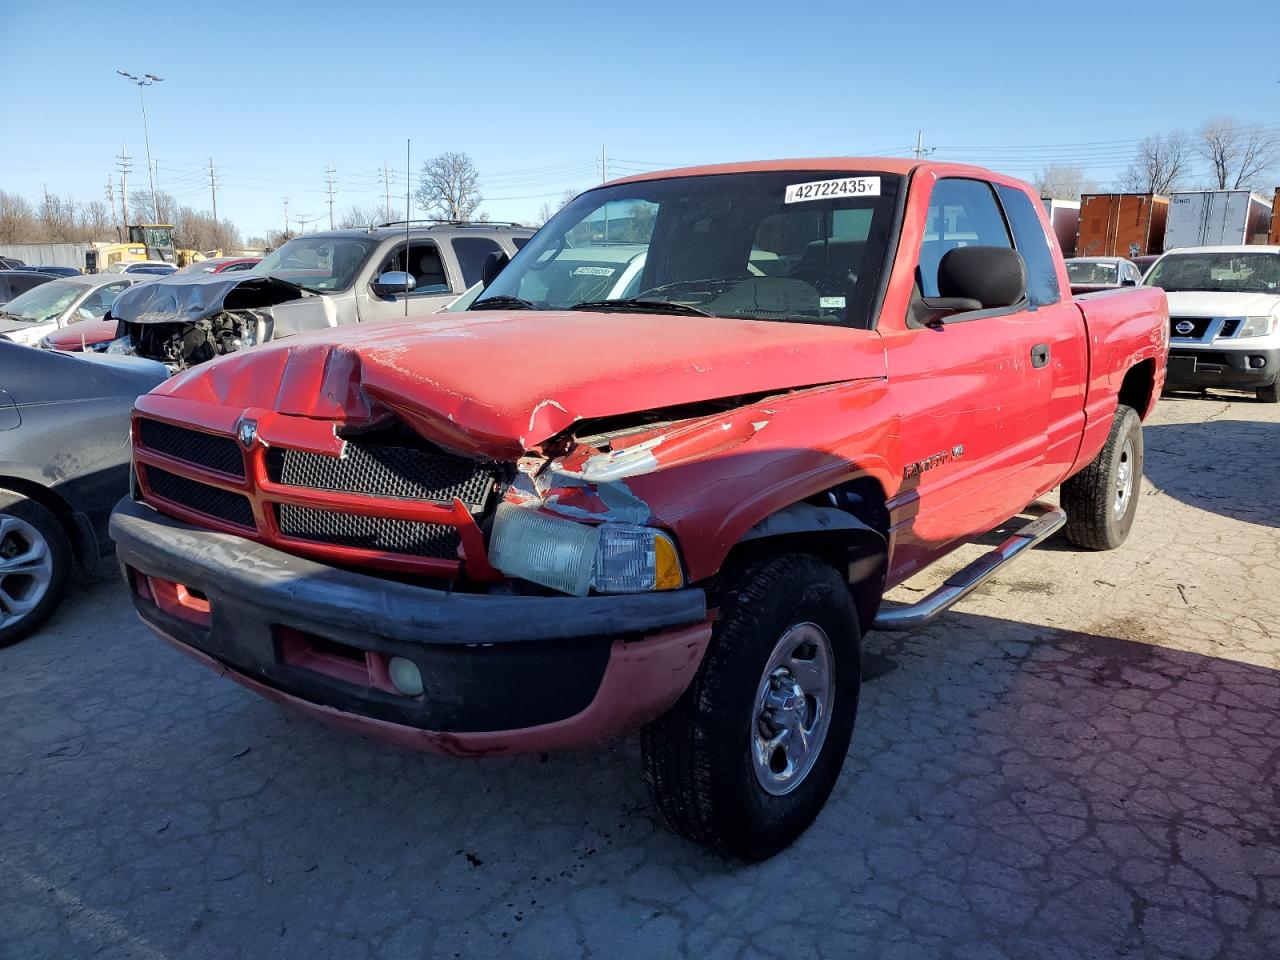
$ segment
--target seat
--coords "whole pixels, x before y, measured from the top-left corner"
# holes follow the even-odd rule
[[[432,248],[422,251],[418,259],[417,267],[413,270],[417,291],[430,290],[434,288],[441,291],[449,291],[448,282],[439,253],[436,249]]]

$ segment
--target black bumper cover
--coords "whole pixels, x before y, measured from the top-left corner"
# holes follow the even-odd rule
[[[633,638],[706,619],[706,599],[702,589],[613,597],[529,597],[464,594],[410,585],[326,566],[245,539],[200,528],[164,516],[148,506],[125,497],[111,517],[111,534],[124,567],[197,589],[209,599],[211,624],[203,625],[174,617],[134,592],[134,603],[143,619],[180,642],[260,682],[315,703],[387,721],[436,731],[467,732],[518,729],[563,719],[582,711],[595,696],[615,637]],[[279,629],[284,626],[356,649],[409,658],[420,668],[425,697],[413,699],[349,683],[283,662]]]
[[[1280,373],[1280,348],[1238,350],[1188,349],[1175,343],[1170,346],[1166,378],[1166,385],[1174,388],[1190,386],[1219,386],[1243,389],[1254,389],[1272,384]],[[1264,366],[1250,366],[1250,358],[1263,358]]]

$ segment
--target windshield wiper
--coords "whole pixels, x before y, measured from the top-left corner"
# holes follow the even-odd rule
[[[504,295],[497,295],[481,300],[474,301],[468,310],[497,309],[521,309],[536,310],[540,309],[533,302],[519,297]]]
[[[613,299],[583,301],[568,308],[574,310],[613,310],[707,316],[716,316],[709,312],[693,306],[677,302],[642,298],[621,298]]]

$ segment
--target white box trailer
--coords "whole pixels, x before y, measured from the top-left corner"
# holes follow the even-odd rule
[[[1068,258],[1075,256],[1081,204],[1077,201],[1042,198],[1042,202],[1048,215],[1050,223],[1059,243],[1063,256]]]
[[[1264,239],[1270,226],[1272,211],[1271,201],[1245,190],[1178,191],[1171,194],[1164,244],[1165,251],[1182,247],[1236,245],[1257,242],[1260,234]]]

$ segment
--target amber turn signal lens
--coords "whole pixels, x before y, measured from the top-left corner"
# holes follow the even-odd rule
[[[655,589],[660,590],[676,589],[683,585],[683,575],[680,562],[673,542],[665,536],[659,534],[655,539]]]

